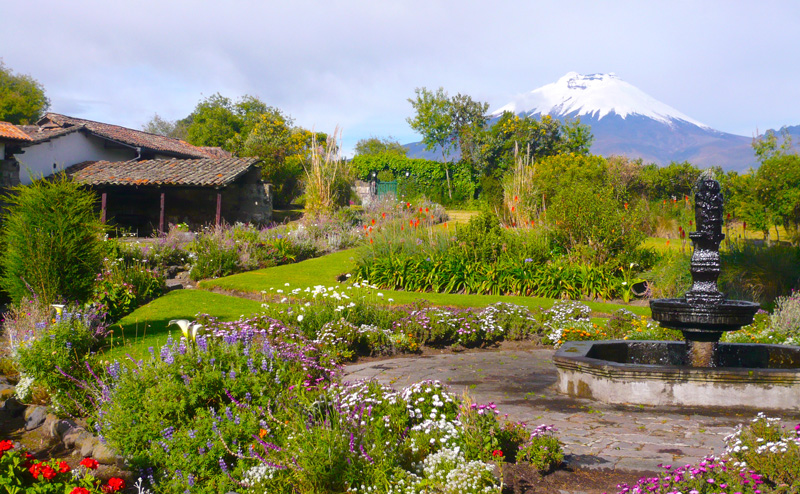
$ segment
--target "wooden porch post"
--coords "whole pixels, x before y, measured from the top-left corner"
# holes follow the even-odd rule
[[[222,197],[222,193],[220,189],[217,189],[216,212],[216,226],[219,227],[221,223],[221,209]]]
[[[160,206],[159,229],[159,234],[164,234],[165,206],[165,191],[162,189],[160,192]]]
[[[108,192],[104,191],[101,194],[101,221],[102,223],[106,223],[107,215],[107,193]]]

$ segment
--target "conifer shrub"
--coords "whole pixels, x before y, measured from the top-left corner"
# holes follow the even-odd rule
[[[38,180],[29,185],[13,187],[4,198],[8,209],[4,216],[0,235],[4,251],[0,264],[3,270],[0,280],[2,287],[16,304],[33,292],[45,304],[61,300],[85,302],[91,294],[96,275],[100,270],[103,258],[103,225],[94,209],[95,195],[62,175],[52,180]]]

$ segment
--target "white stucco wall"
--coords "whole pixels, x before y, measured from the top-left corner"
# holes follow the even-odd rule
[[[31,183],[32,177],[47,176],[56,171],[84,161],[97,161],[101,160],[116,161],[125,161],[136,157],[136,152],[132,149],[105,149],[103,140],[80,131],[54,138],[51,140],[23,148],[24,153],[14,155],[20,165],[20,183],[25,184]]]

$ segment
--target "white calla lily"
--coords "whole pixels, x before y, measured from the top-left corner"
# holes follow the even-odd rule
[[[185,338],[189,341],[195,341],[198,334],[201,334],[202,326],[201,324],[192,324],[191,321],[184,319],[180,319],[178,320],[170,320],[167,326],[175,325],[179,326]]]

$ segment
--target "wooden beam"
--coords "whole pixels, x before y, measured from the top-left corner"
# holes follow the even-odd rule
[[[103,191],[101,195],[101,221],[102,223],[106,223],[107,217],[107,192]]]
[[[159,229],[159,234],[164,234],[165,206],[165,191],[162,189],[160,193],[160,206]]]
[[[220,226],[221,222],[221,212],[222,194],[221,190],[217,189],[216,214],[216,226]]]

